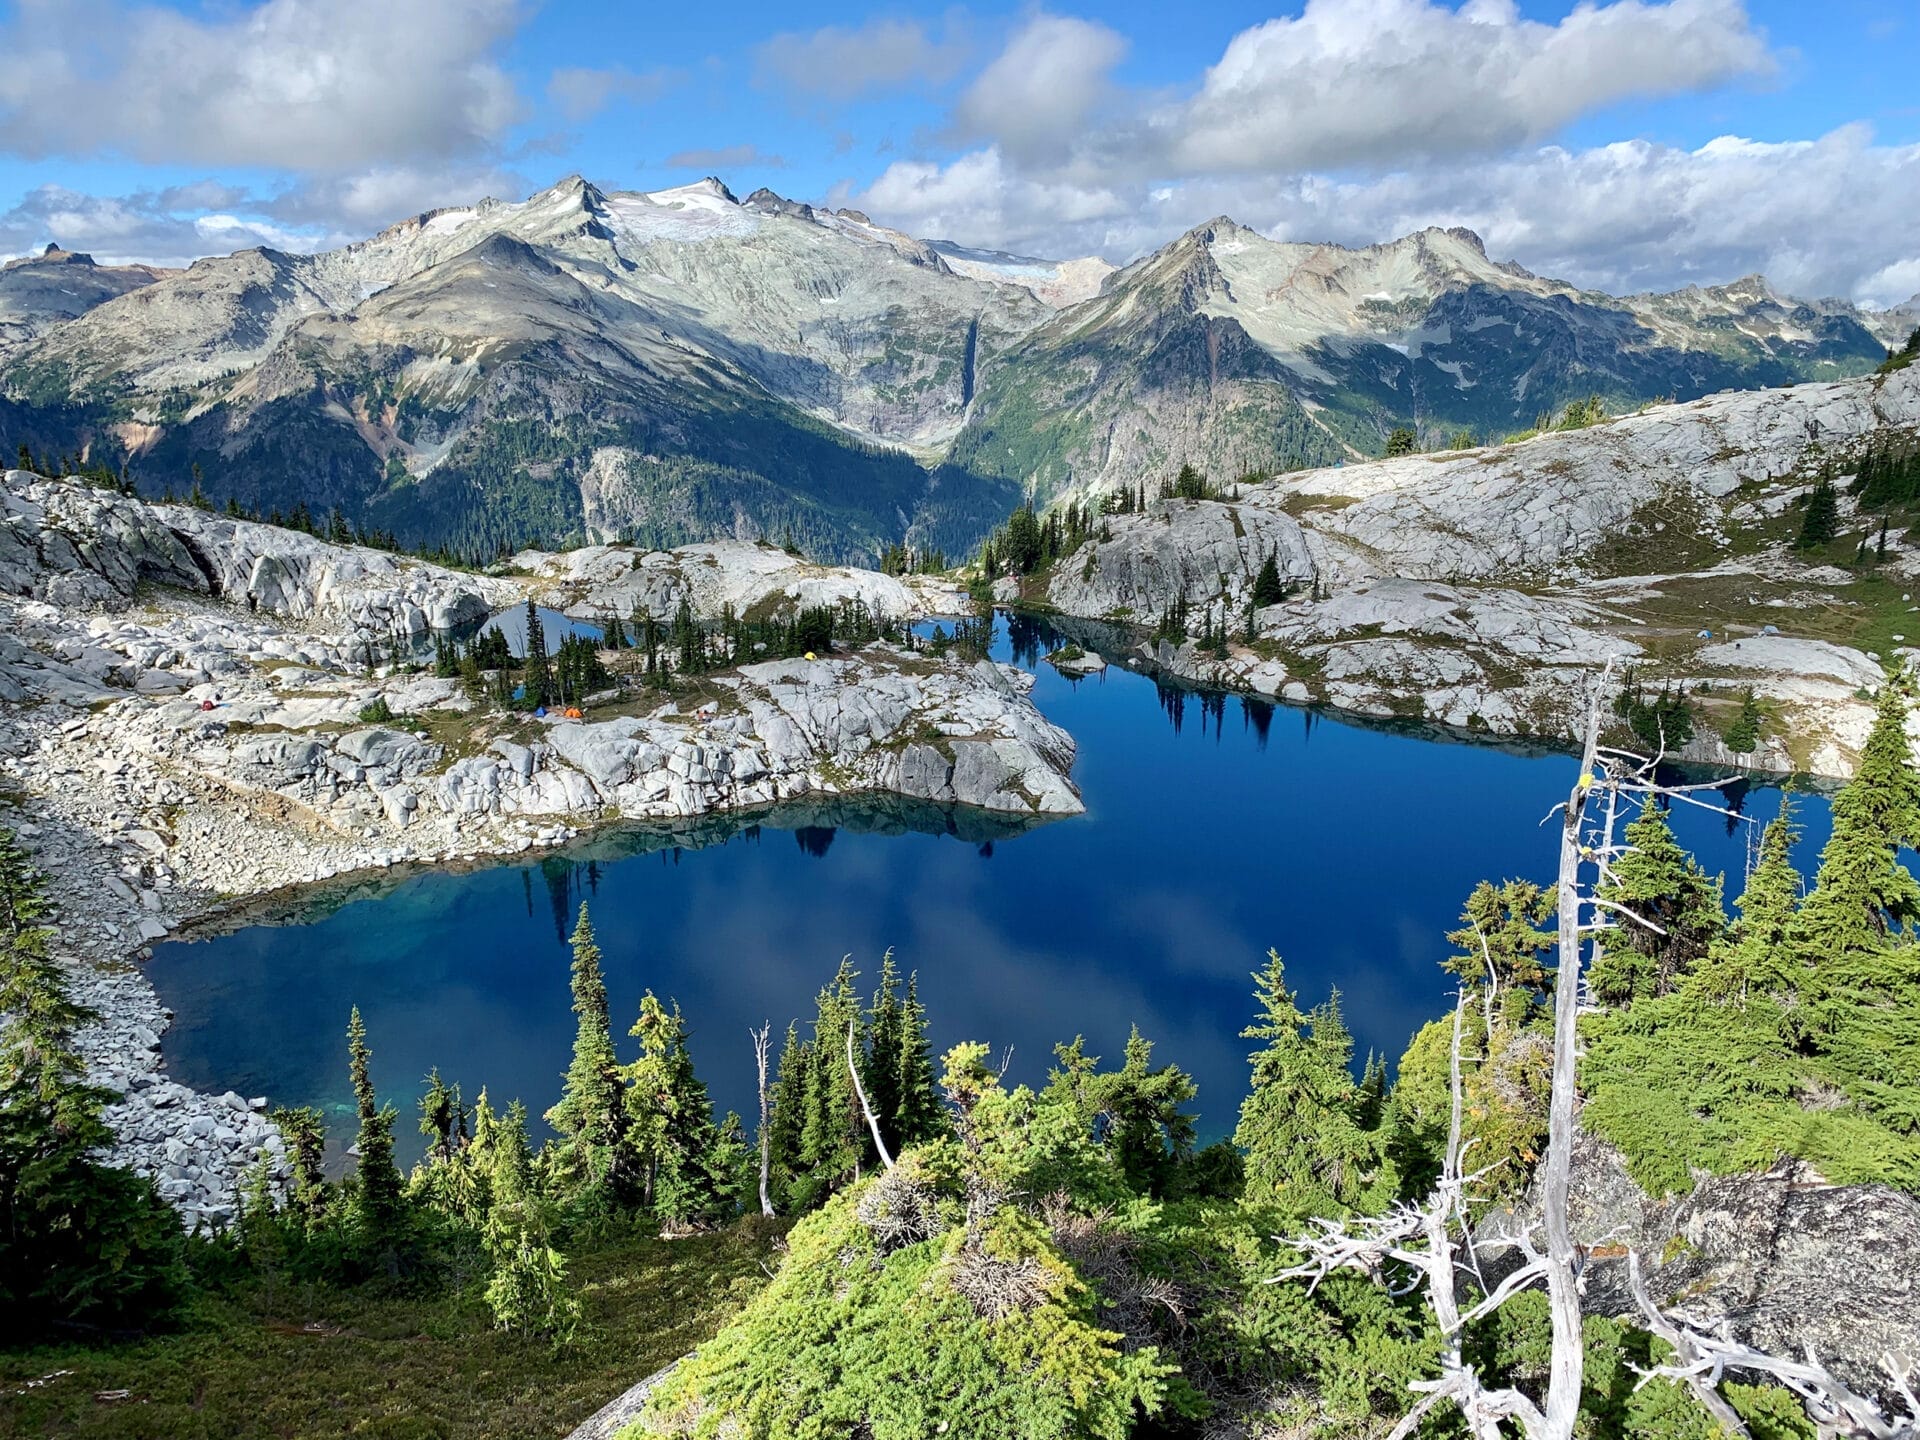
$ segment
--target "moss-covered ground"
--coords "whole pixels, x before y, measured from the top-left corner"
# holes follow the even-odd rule
[[[570,1275],[583,1296],[588,1322],[584,1335],[566,1350],[495,1330],[478,1282],[412,1295],[371,1287],[348,1289],[296,1286],[254,1278],[201,1294],[178,1329],[114,1343],[90,1336],[0,1354],[0,1437],[87,1437],[91,1440],[333,1440],[518,1440],[567,1434],[608,1400],[710,1337],[761,1287],[775,1262],[775,1233],[748,1220],[723,1233],[670,1241],[628,1234],[569,1252]]]

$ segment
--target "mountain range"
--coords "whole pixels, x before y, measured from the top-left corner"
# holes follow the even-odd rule
[[[255,510],[339,508],[354,524],[475,553],[594,537],[663,545],[722,536],[791,538],[819,556],[862,560],[897,541],[964,551],[1019,500],[1156,479],[1188,460],[1220,479],[1378,455],[1393,428],[1413,426],[1427,443],[1504,435],[1591,394],[1616,407],[1866,372],[1920,320],[1920,300],[1887,313],[1781,295],[1758,275],[1721,287],[1622,297],[1582,290],[1491,259],[1471,231],[1438,228],[1362,249],[1274,241],[1221,216],[1120,270],[1099,259],[1049,261],[912,238],[850,210],[820,209],[761,190],[740,200],[717,179],[658,193],[609,193],[575,176],[527,199],[428,212],[345,248],[306,256],[255,248],[175,270],[104,266],[57,248],[0,269],[0,441],[123,465],[145,492],[202,490]]]

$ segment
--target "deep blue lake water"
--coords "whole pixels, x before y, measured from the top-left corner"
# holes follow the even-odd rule
[[[1274,946],[1308,1006],[1338,986],[1358,1047],[1397,1058],[1415,1028],[1445,1008],[1444,937],[1477,880],[1551,876],[1556,832],[1539,823],[1570,786],[1574,759],[1351,724],[1309,711],[1165,688],[1119,668],[1076,683],[1039,664],[1035,701],[1080,744],[1075,773],[1089,813],[1008,836],[974,815],[849,808],[703,825],[678,836],[628,831],[528,862],[378,881],[377,893],[317,895],[300,919],[157,948],[149,973],[177,1018],[164,1043],[170,1072],[188,1083],[342,1110],[348,1097],[344,1033],[351,1005],[364,1012],[379,1090],[403,1108],[402,1143],[413,1144],[413,1104],[428,1067],[499,1104],[519,1096],[536,1116],[556,1099],[572,1038],[566,936],[580,901],[590,901],[622,1039],[644,988],[679,999],[691,1026],[694,1057],[720,1108],[751,1112],[754,1090],[748,1027],[809,1015],[813,996],[848,952],[870,982],[886,948],[919,977],[937,1051],[964,1038],[1015,1046],[1011,1080],[1044,1081],[1054,1043],[1084,1033],[1092,1053],[1117,1060],[1133,1023],[1197,1080],[1204,1138],[1230,1131],[1245,1087],[1251,973]],[[1681,839],[1738,894],[1748,853],[1748,825],[1680,805],[1673,816]],[[1805,869],[1827,836],[1826,800],[1806,795],[1797,801]],[[1032,665],[1031,628],[1000,621],[996,654]],[[1778,813],[1778,790],[1737,786],[1731,798],[1759,823]]]

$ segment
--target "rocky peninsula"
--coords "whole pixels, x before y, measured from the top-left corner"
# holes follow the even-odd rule
[[[671,614],[685,595],[700,613],[859,600],[892,620],[935,612],[952,594],[931,583],[809,565],[771,547],[729,543],[649,555],[608,546],[564,556],[524,555],[499,575],[473,574],[205,511],[9,470],[0,513],[0,774],[19,834],[47,875],[75,994],[103,1017],[84,1038],[95,1077],[126,1096],[110,1113],[125,1164],[155,1177],[189,1223],[229,1221],[244,1171],[282,1153],[262,1097],[204,1096],[167,1078],[161,1044],[169,1018],[136,963],[156,940],[254,897],[356,871],[528,852],[617,820],[671,822],[792,802],[871,793],[1027,820],[1079,812],[1071,738],[1033,709],[1023,671],[879,643],[816,658],[774,659],[701,677],[670,692],[610,690],[579,719],[489,710],[461,685],[404,662],[414,646],[534,596],[594,612]]]

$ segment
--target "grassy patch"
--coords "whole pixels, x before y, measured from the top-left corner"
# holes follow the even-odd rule
[[[1279,507],[1297,520],[1313,512],[1331,513],[1340,511],[1360,502],[1358,497],[1344,495],[1295,492],[1286,496]]]
[[[391,1297],[360,1291],[274,1289],[262,1281],[202,1300],[183,1331],[113,1346],[54,1345],[0,1355],[0,1435],[98,1437],[102,1440],[251,1440],[255,1437],[382,1437],[386,1440],[513,1440],[564,1435],[606,1401],[708,1338],[764,1284],[772,1237],[749,1221],[724,1233],[671,1242],[624,1236],[570,1255],[570,1268],[584,1295],[590,1333],[565,1352],[494,1330],[478,1287],[426,1297]],[[69,1371],[22,1395],[23,1384],[58,1371]]]

